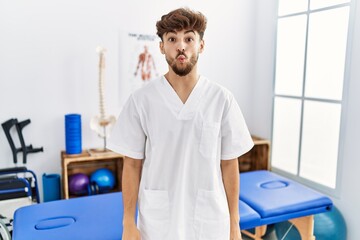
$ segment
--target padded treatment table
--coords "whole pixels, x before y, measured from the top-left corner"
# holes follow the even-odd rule
[[[240,174],[240,203],[239,207],[240,211],[240,227],[243,231],[243,233],[255,239],[261,239],[266,231],[266,225],[284,221],[290,221],[298,230],[303,240],[311,240],[315,239],[313,232],[313,215],[319,213],[330,211],[332,207],[332,202],[328,197],[305,186],[289,179],[268,171],[254,171]],[[243,230],[250,228],[255,228],[255,234]]]
[[[21,208],[16,211],[14,216],[13,231],[13,240],[80,240],[120,240],[122,235],[122,221],[123,217],[122,198],[122,193],[113,193],[74,198],[67,200],[60,200],[33,205]]]
[[[14,213],[13,240],[61,240],[73,239],[80,240],[120,240],[122,235],[122,221],[123,215],[122,192],[113,193],[55,201],[20,208]],[[240,217],[240,227],[245,234],[257,240],[266,232],[266,225],[287,220],[295,224],[302,236],[303,240],[313,240],[313,214],[328,211],[332,208],[332,201],[325,196],[289,179],[267,171],[240,173],[241,192],[239,201]],[[255,228],[255,234],[245,230]]]

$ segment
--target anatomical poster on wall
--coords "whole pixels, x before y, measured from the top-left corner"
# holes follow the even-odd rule
[[[119,83],[120,88],[124,91],[131,92],[149,83],[153,79],[163,75],[167,70],[167,66],[165,58],[161,53],[159,47],[160,38],[155,34],[141,34],[137,33],[121,32],[119,52],[119,62],[120,66]]]

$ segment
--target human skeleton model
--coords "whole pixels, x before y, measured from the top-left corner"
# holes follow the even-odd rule
[[[99,136],[100,137],[104,139],[104,152],[106,149],[106,138],[108,137],[109,129],[110,128],[115,124],[116,120],[116,118],[112,115],[107,116],[105,112],[104,80],[105,60],[105,55],[106,49],[102,47],[98,46],[96,50],[99,55],[99,105],[100,115],[96,116],[91,119],[90,125],[91,129],[95,131]]]

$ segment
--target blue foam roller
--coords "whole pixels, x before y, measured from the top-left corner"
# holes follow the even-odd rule
[[[60,175],[58,174],[46,174],[44,173],[42,177],[43,184],[43,188],[44,202],[47,202],[61,199]]]
[[[65,116],[65,133],[66,149],[66,153],[69,154],[80,154],[82,151],[81,127],[81,115],[79,114],[68,114],[66,115]]]

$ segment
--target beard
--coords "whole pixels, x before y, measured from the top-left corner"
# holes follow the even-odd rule
[[[182,77],[185,76],[190,73],[196,64],[198,60],[199,56],[199,54],[197,54],[191,57],[189,62],[186,63],[184,67],[183,64],[179,66],[178,67],[176,59],[179,55],[182,55],[187,56],[183,53],[179,53],[176,57],[176,58],[172,58],[166,57],[166,60],[169,65],[172,69],[177,75]]]

